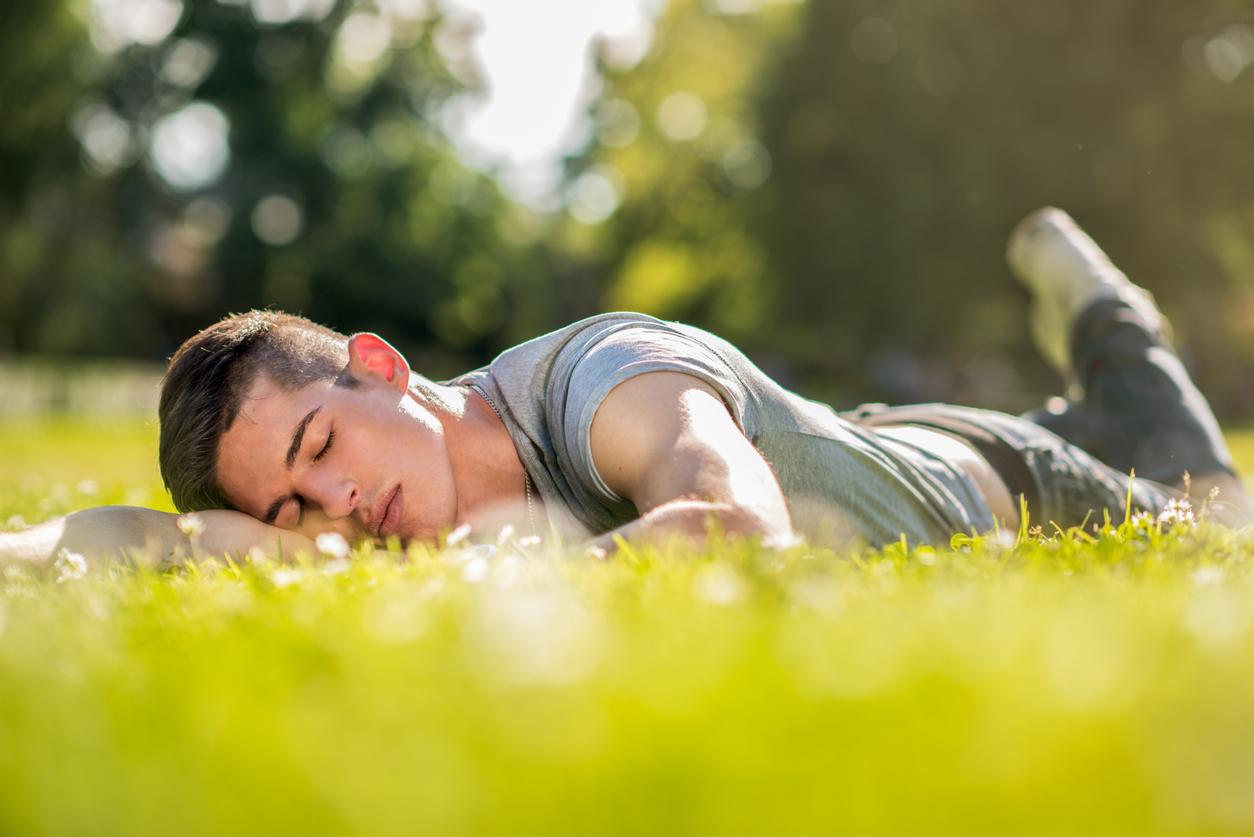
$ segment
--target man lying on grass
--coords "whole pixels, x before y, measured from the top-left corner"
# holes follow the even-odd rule
[[[1219,489],[1214,515],[1230,525],[1245,525],[1251,506],[1208,405],[1170,348],[1167,324],[1147,292],[1132,284],[1064,213],[1047,208],[1025,219],[1009,240],[1008,263],[1034,296],[1034,334],[1044,355],[1082,389],[1084,397],[1058,416],[1043,410],[1024,418],[957,406],[867,407],[845,415],[780,388],[729,343],[695,328],[624,313],[596,316],[506,351],[490,365],[441,384],[412,373],[403,355],[373,333],[344,337],[300,318],[266,311],[231,317],[190,339],[174,356],[160,396],[160,466],[176,508],[203,513],[198,549],[211,554],[308,549],[318,533],[337,532],[352,541],[435,543],[461,525],[492,535],[510,518],[521,536],[560,534],[612,551],[617,539],[648,542],[680,535],[702,540],[711,530],[785,545],[820,522],[832,533],[878,545],[899,541],[947,544],[952,535],[1018,527],[1021,507],[1037,522],[1065,528],[1123,515],[1130,497],[1133,509],[1157,512],[1186,488],[1200,499]],[[155,556],[178,555],[187,542],[174,514],[105,506],[0,537],[0,553],[45,566],[63,549],[103,560],[140,548]]]

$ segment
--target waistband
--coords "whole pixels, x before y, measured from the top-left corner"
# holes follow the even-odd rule
[[[963,415],[968,411],[948,405],[931,404],[891,407],[881,404],[867,404],[853,411],[841,414],[842,418],[864,427],[887,426],[914,426],[944,432],[959,438],[975,449],[978,454],[986,460],[1017,501],[1020,497],[1026,504],[1030,521],[1044,519],[1042,515],[1041,490],[1036,476],[1026,463],[1020,451],[1006,440],[979,423],[974,416]]]

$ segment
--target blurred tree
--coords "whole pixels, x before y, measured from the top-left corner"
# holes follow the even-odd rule
[[[1231,412],[1241,394],[1226,381],[1239,359],[1221,322],[1228,291],[1208,241],[1213,219],[1245,205],[1232,184],[1254,185],[1254,169],[1240,147],[1254,120],[1243,78],[1218,79],[1202,61],[1187,65],[1190,38],[1239,39],[1235,52],[1254,59],[1254,43],[1235,3],[1196,3],[1188,10],[1124,2],[1093,4],[1055,0],[971,0],[904,6],[815,0],[809,7],[803,35],[760,100],[769,148],[776,152],[780,209],[760,228],[778,272],[781,307],[776,333],[796,340],[789,352],[831,375],[854,375],[862,393],[897,400],[949,398],[1018,408],[1014,390],[1057,387],[1030,349],[1024,324],[1025,295],[1010,281],[1001,259],[1005,238],[1016,221],[1036,206],[1053,203],[1070,210],[1133,278],[1156,292],[1175,319],[1209,393]],[[1028,381],[1014,384],[1015,369],[1027,372]],[[926,357],[946,361],[929,368]]]
[[[78,148],[66,125],[67,114],[87,86],[72,72],[74,49],[86,39],[86,28],[64,3],[15,4],[6,4],[0,13],[0,98],[3,115],[0,124],[0,268],[0,351],[29,344],[42,325],[42,318],[31,314],[46,305],[54,292],[56,274],[93,261],[78,255],[94,248],[100,231],[87,221],[74,195],[92,193],[93,187],[78,164]],[[71,243],[82,244],[82,251],[72,251]]]
[[[5,321],[19,350],[168,354],[183,338],[230,311],[268,305],[302,313],[344,330],[383,330],[421,358],[428,348],[437,375],[485,358],[504,341],[513,283],[537,282],[538,264],[497,232],[509,209],[490,178],[463,168],[436,123],[444,103],[475,80],[469,60],[452,67],[444,55],[465,55],[468,32],[459,20],[443,18],[423,0],[395,0],[381,5],[329,0],[231,2],[213,0],[96,0],[91,41],[59,3],[40,6],[4,32],[20,42],[55,19],[61,37],[37,48],[62,65],[56,101],[37,95],[5,104],[32,127],[12,129],[4,151],[7,165],[23,159],[8,149],[24,142],[44,179],[28,176],[5,194],[25,195],[25,205],[2,219],[8,265],[0,284]],[[69,132],[76,134],[87,176],[69,153]],[[0,82],[16,70],[0,60]],[[23,233],[52,212],[43,229]],[[47,207],[59,195],[59,216]]]
[[[384,330],[437,376],[480,361],[504,345],[604,308],[632,308],[697,323],[731,337],[788,383],[831,401],[953,399],[1014,410],[1061,386],[1029,347],[1025,295],[1008,278],[1001,255],[1005,237],[1023,213],[1048,202],[1068,208],[1135,279],[1155,291],[1176,323],[1184,353],[1217,406],[1231,416],[1254,410],[1254,171],[1244,144],[1254,125],[1254,16],[1239,0],[1200,0],[1186,8],[1072,0],[944,0],[922,5],[870,0],[672,0],[659,21],[652,53],[630,70],[603,61],[604,89],[593,110],[595,141],[569,161],[567,212],[555,217],[507,203],[490,178],[464,167],[437,126],[446,103],[475,82],[468,25],[419,0],[94,0],[85,17],[70,0],[5,6],[0,19],[0,349],[158,356],[226,312],[264,304],[300,311],[340,328]]]
[[[1010,280],[1001,257],[1006,237],[1019,218],[1049,202],[1069,209],[1134,279],[1152,289],[1176,322],[1183,349],[1207,392],[1229,416],[1254,409],[1254,171],[1244,144],[1254,125],[1249,93],[1254,80],[1254,19],[1244,3],[1210,0],[1185,7],[1071,0],[966,0],[913,4],[858,0],[815,0],[798,7],[753,0],[675,0],[660,20],[655,52],[636,69],[614,74],[593,112],[600,127],[596,145],[571,164],[574,178],[601,174],[622,184],[622,205],[600,234],[604,301],[697,322],[735,337],[798,387],[845,405],[864,399],[900,401],[950,399],[1016,410],[1062,385],[1037,359],[1026,334],[1026,295]]]
[[[798,16],[793,5],[772,3],[753,14],[722,13],[716,5],[689,0],[672,0],[659,22],[654,50],[637,67],[621,72],[603,64],[606,85],[592,112],[597,138],[588,153],[570,161],[570,213],[578,223],[596,225],[613,215],[593,251],[604,277],[600,301],[603,308],[632,310],[703,323],[731,338],[761,345],[761,328],[770,321],[773,293],[766,269],[767,256],[762,238],[749,232],[754,223],[775,208],[769,177],[773,158],[761,141],[762,131],[754,100],[778,45],[787,39]],[[725,0],[723,6],[754,6]]]

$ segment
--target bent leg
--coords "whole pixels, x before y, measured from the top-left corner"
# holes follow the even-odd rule
[[[1219,488],[1222,499],[1247,512],[1253,507],[1236,475],[1233,460],[1207,401],[1193,383],[1166,336],[1171,330],[1148,292],[1132,284],[1091,239],[1063,212],[1047,208],[1031,215],[1012,235],[1007,254],[1012,270],[1033,294],[1035,335],[1045,357],[1082,389],[1083,399],[1059,415],[1040,409],[1024,416],[1083,449],[1117,471],[1185,489],[1196,499],[1207,499],[1212,488]],[[1245,522],[1231,516],[1227,522]]]
[[[1083,400],[1059,416],[1042,411],[1027,416],[1085,450],[1116,469],[1167,484],[1180,485],[1186,472],[1196,477],[1206,474],[1224,473],[1235,476],[1235,465],[1205,396],[1198,391],[1176,354],[1156,340],[1152,329],[1135,310],[1119,299],[1105,299],[1097,301],[1076,320],[1071,350],[1077,379],[1084,392]]]
[[[1129,471],[1184,490],[1196,501],[1212,501],[1215,518],[1229,525],[1245,525],[1254,520],[1254,508],[1237,474],[1235,464],[1212,410],[1172,348],[1154,339],[1155,333],[1139,313],[1111,299],[1097,302],[1077,320],[1072,346],[1078,379],[1085,392],[1083,404],[1089,418],[1089,452],[1121,471]]]

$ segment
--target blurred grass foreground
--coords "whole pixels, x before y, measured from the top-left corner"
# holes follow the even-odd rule
[[[1230,533],[1141,519],[1096,534],[978,541],[954,549],[842,553],[802,548],[781,554],[725,542],[705,552],[629,552],[607,563],[504,547],[357,553],[284,565],[261,559],[160,573],[118,569],[84,574],[65,561],[46,579],[9,569],[0,578],[0,834],[355,834],[930,834],[1244,834],[1254,830],[1254,549]],[[143,416],[111,420],[65,415],[50,423],[25,418],[0,424],[0,519],[16,525],[147,489],[156,499],[152,427]]]
[[[1250,749],[1254,734],[1254,641],[1251,549],[1224,534],[1149,525],[1109,528],[1098,538],[1051,538],[1008,548],[991,541],[955,551],[845,555],[802,551],[781,554],[723,545],[704,555],[645,553],[602,563],[501,550],[359,555],[312,564],[207,565],[172,575],[115,571],[81,578],[69,564],[44,582],[9,572],[0,600],[0,830],[15,834],[775,834],[828,832],[862,834],[1242,834],[1254,827]]]

